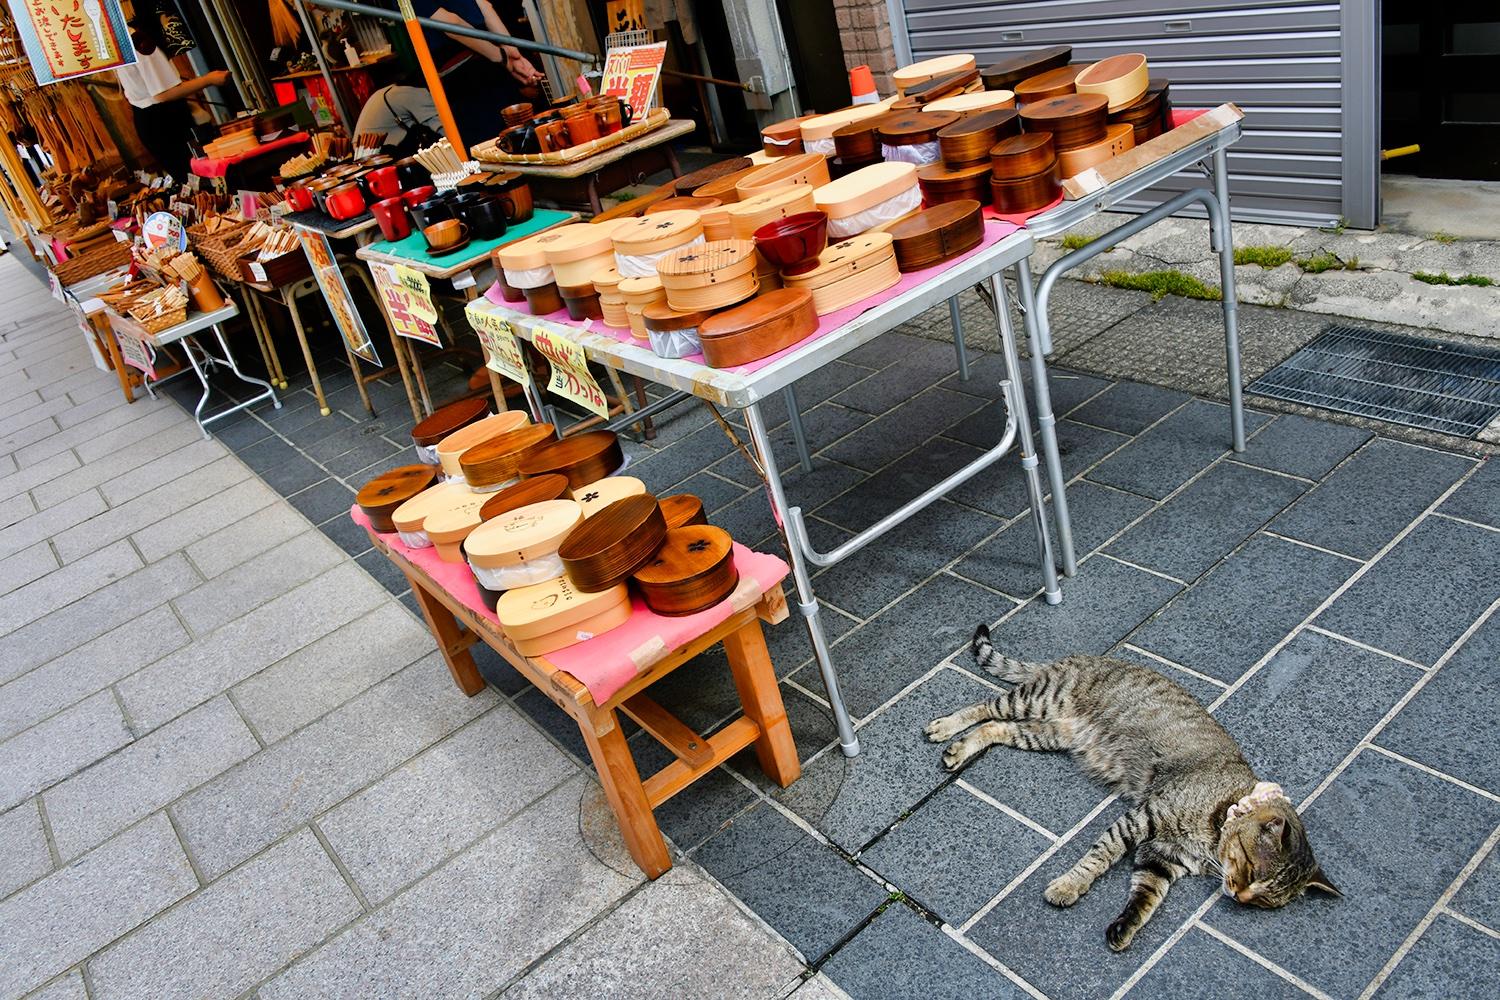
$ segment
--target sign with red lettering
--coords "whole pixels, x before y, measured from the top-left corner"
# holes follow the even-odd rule
[[[532,343],[548,360],[551,367],[551,378],[547,387],[549,391],[576,402],[604,418],[609,417],[609,403],[603,391],[589,371],[583,347],[556,328],[539,324],[533,327]]]
[[[623,99],[630,107],[635,121],[644,118],[651,106],[660,76],[667,43],[660,42],[646,45],[614,48],[607,51],[600,88],[601,93]]]
[[[23,45],[37,82],[44,85],[134,63],[136,58],[119,0],[13,0],[10,4]]]
[[[369,265],[393,331],[401,336],[441,347],[441,342],[437,329],[438,315],[430,299],[430,287],[425,276],[407,266],[371,261]]]

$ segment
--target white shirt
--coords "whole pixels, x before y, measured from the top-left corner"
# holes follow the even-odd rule
[[[150,55],[137,54],[137,63],[118,67],[115,71],[125,97],[133,107],[146,108],[159,103],[158,95],[182,82],[176,69],[162,47],[158,46]]]

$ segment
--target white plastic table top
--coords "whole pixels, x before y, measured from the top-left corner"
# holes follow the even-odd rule
[[[568,329],[571,338],[581,344],[590,360],[699,397],[716,404],[738,409],[769,397],[804,376],[990,276],[1029,256],[1035,247],[1031,236],[1023,228],[942,272],[930,280],[863,313],[837,329],[813,339],[770,365],[748,374],[713,368],[697,361],[659,358],[648,346],[622,342],[606,335],[581,329],[579,323],[555,321]],[[481,299],[479,307],[509,318],[520,335],[529,340],[537,318],[528,313]]]
[[[147,333],[146,337],[154,346],[161,347],[181,340],[186,337],[231,319],[239,314],[239,309],[232,300],[226,299],[225,305],[217,310],[205,313],[190,313],[187,320],[158,333]],[[130,317],[121,317],[128,321]]]

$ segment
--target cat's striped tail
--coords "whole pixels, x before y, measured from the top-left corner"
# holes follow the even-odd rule
[[[971,641],[971,648],[976,666],[1011,683],[1022,683],[1030,679],[1038,672],[1045,668],[1046,664],[1028,663],[1000,654],[993,645],[988,625],[981,623],[977,628]]]

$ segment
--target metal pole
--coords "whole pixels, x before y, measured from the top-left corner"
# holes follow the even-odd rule
[[[1226,149],[1220,148],[1213,154],[1213,172],[1215,196],[1210,218],[1218,224],[1213,226],[1221,262],[1221,284],[1226,346],[1226,371],[1230,409],[1232,447],[1237,454],[1246,448],[1242,395],[1234,264],[1234,252],[1229,205],[1228,173]]]
[[[400,0],[401,11],[404,16],[404,23],[416,57],[433,100],[447,139],[454,152],[460,160],[467,160],[468,154],[449,103],[424,33],[416,17],[410,0]]]
[[[524,50],[550,54],[587,64],[598,62],[598,55],[522,38],[502,35],[487,30],[465,25],[457,25],[422,17],[413,17],[413,21],[422,27],[449,34],[476,38],[514,47]],[[316,6],[325,7],[391,21],[407,21],[401,13],[348,0],[305,0]]]
[[[303,0],[293,0],[328,91],[334,112],[352,138],[355,130],[355,119],[349,115],[340,95],[318,38],[316,28]]]
[[[950,319],[952,327],[959,374],[962,381],[968,381],[970,377],[968,356],[958,300],[956,295],[948,300]]]

